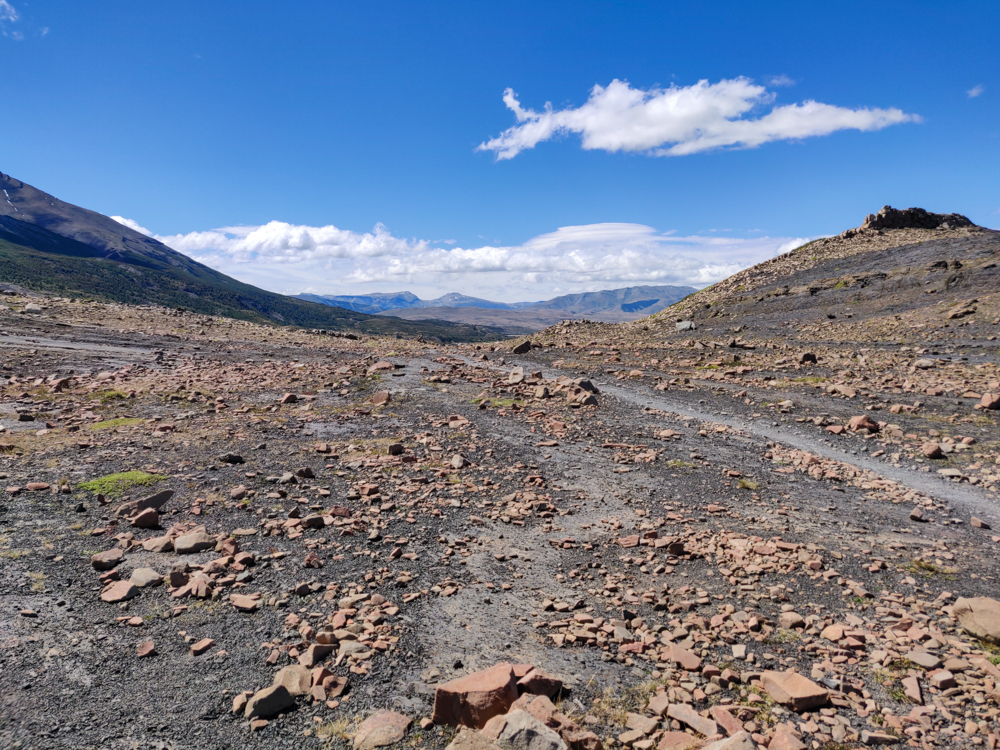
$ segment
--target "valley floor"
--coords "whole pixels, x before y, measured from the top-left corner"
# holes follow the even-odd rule
[[[1000,390],[996,348],[956,357],[887,348],[862,355],[849,344],[764,337],[717,341],[707,332],[611,339],[606,327],[572,324],[547,331],[522,355],[502,346],[434,346],[396,339],[351,340],[151,308],[7,296],[0,314],[0,601],[0,746],[7,748],[208,748],[349,747],[361,722],[378,709],[395,711],[412,721],[399,747],[445,747],[456,730],[428,722],[438,685],[501,662],[533,665],[564,682],[555,702],[567,727],[597,736],[605,747],[681,747],[714,733],[747,737],[752,746],[832,748],[899,743],[917,747],[995,747],[1000,713],[1000,615],[986,613],[973,627],[958,600],[999,596],[1000,411],[979,407]],[[268,688],[279,671],[299,663],[329,670],[286,711],[252,723],[243,714],[241,693]],[[825,695],[808,707],[782,700],[772,685],[792,670]],[[134,503],[166,490],[174,493],[150,514]],[[881,378],[853,385],[844,368],[868,368]],[[799,363],[807,349],[819,362]]]

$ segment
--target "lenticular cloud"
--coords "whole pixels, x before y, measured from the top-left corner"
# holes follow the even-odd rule
[[[706,79],[687,87],[654,88],[647,90],[633,88],[626,82],[615,79],[606,88],[595,84],[586,103],[579,107],[554,110],[548,102],[542,112],[523,107],[512,89],[505,89],[503,101],[514,114],[518,124],[480,145],[476,150],[493,152],[498,160],[510,159],[518,154],[558,135],[573,133],[580,134],[583,149],[645,153],[658,156],[676,156],[727,148],[752,148],[771,141],[798,139],[849,129],[871,131],[920,118],[897,109],[862,108],[850,109],[808,100],[800,104],[775,106],[766,114],[753,115],[774,102],[775,94],[743,77],[710,84]]]

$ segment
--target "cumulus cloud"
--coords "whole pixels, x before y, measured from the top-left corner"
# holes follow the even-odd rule
[[[981,85],[976,85],[971,89],[966,92],[969,98],[975,98],[979,96],[984,92],[985,88]]]
[[[445,247],[423,240],[395,238],[382,224],[363,234],[332,226],[314,227],[274,221],[258,226],[236,226],[169,236],[153,235],[171,247],[236,278],[281,293],[309,292],[327,294],[409,290],[430,297],[453,291],[506,301],[540,300],[559,294],[642,284],[680,284],[701,287],[721,279],[741,269],[804,243],[804,239],[762,237],[682,236],[633,223],[606,223],[563,227],[516,245],[485,245],[477,247]],[[142,232],[137,222],[120,217],[113,218]]]
[[[152,232],[144,227],[143,227],[133,220],[120,216],[115,215],[110,217],[112,219],[121,224],[147,236],[152,236]]]
[[[706,79],[687,87],[639,89],[615,78],[606,88],[595,84],[585,104],[556,111],[548,102],[541,112],[523,107],[512,89],[505,89],[503,100],[519,123],[477,147],[479,151],[493,151],[498,160],[510,159],[525,150],[562,134],[579,133],[583,149],[645,153],[657,156],[678,156],[719,149],[752,148],[768,142],[824,135],[847,129],[870,131],[905,122],[920,121],[917,116],[895,109],[866,108],[852,109],[812,101],[776,106],[764,115],[751,115],[774,102],[775,94],[743,77],[710,84]]]

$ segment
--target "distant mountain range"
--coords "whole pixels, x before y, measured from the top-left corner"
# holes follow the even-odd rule
[[[513,310],[529,306],[536,303],[526,302],[507,304],[468,296],[457,293],[450,293],[432,300],[423,300],[410,292],[398,293],[374,293],[366,295],[319,295],[304,293],[294,296],[301,299],[360,312],[374,314],[392,310],[419,308],[458,307],[473,307],[485,309],[494,309]]]
[[[376,334],[420,335],[458,341],[496,339],[498,330],[483,330],[449,322],[414,322],[376,316],[269,292],[236,280],[199,263],[152,238],[135,231],[102,214],[68,203],[0,172],[0,281],[63,296],[82,296],[134,304],[153,304],[183,308],[196,312],[284,324]]]
[[[618,289],[567,295],[540,302],[502,303],[451,293],[433,300],[423,300],[409,292],[372,294],[361,296],[327,296],[300,294],[298,298],[347,309],[416,321],[438,320],[500,328],[509,333],[523,333],[539,330],[565,319],[587,319],[605,322],[624,322],[651,315],[695,292],[692,286],[636,286]]]

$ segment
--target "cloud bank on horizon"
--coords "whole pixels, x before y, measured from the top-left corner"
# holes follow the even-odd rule
[[[767,113],[753,118],[752,113],[773,103],[777,95],[744,77],[709,83],[706,79],[689,86],[654,87],[647,90],[632,87],[628,82],[615,79],[607,86],[595,85],[584,105],[557,110],[547,103],[541,112],[523,107],[512,88],[506,88],[502,99],[519,123],[476,147],[478,151],[493,151],[497,160],[507,160],[552,138],[571,133],[580,134],[582,149],[640,153],[656,156],[680,156],[715,150],[753,148],[769,142],[828,135],[841,130],[876,131],[895,124],[920,121],[919,116],[894,108],[848,108],[807,100],[801,103],[775,106]],[[778,76],[771,79],[771,85],[786,86],[795,82],[786,76]]]
[[[766,237],[741,238],[701,235],[681,237],[637,223],[606,223],[563,227],[514,246],[440,247],[429,241],[394,237],[381,223],[370,232],[358,233],[331,225],[316,227],[273,221],[257,226],[230,227],[166,236],[156,235],[130,219],[113,215],[114,220],[157,239],[176,250],[229,275],[276,292],[331,294],[408,290],[433,296],[453,291],[510,302],[542,299],[561,294],[641,284],[679,284],[700,287],[716,282],[744,268],[805,243],[808,238]]]

